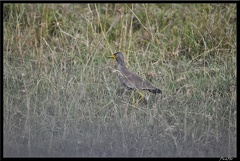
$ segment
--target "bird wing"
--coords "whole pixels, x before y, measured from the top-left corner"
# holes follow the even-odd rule
[[[120,82],[121,82],[129,88],[137,89],[141,89],[154,90],[157,88],[155,87],[150,83],[146,81],[144,81],[141,77],[125,68],[124,71],[125,72],[120,73],[119,76]]]

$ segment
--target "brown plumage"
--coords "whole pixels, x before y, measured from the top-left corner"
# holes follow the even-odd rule
[[[134,73],[129,70],[126,66],[124,60],[123,54],[120,52],[116,52],[113,57],[112,55],[111,58],[115,58],[118,64],[119,77],[119,81],[125,86],[129,89],[143,90],[147,90],[151,92],[156,94],[157,93],[162,93],[162,91],[154,86],[149,82],[142,79],[141,77]]]

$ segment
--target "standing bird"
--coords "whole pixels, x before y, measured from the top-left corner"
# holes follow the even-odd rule
[[[111,56],[109,57],[115,59],[117,59],[116,60],[118,64],[119,80],[121,84],[122,84],[129,89],[133,89],[137,91],[141,96],[141,97],[138,102],[140,102],[144,97],[144,95],[138,90],[147,90],[155,94],[158,93],[162,93],[162,91],[154,86],[149,82],[148,81],[144,81],[141,77],[134,73],[129,70],[126,66],[124,60],[123,54],[121,52],[117,52]]]

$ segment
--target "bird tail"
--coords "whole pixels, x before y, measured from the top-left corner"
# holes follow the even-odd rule
[[[156,89],[149,89],[147,90],[155,94],[158,93],[162,94],[161,93],[163,92],[159,89],[155,88]]]

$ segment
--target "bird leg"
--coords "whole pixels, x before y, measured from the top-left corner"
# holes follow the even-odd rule
[[[134,106],[144,99],[144,95],[138,90],[135,91],[142,97],[135,102],[135,95],[134,94],[135,90],[133,90],[131,96],[132,94],[132,105]]]
[[[133,91],[133,98],[132,105],[134,106],[144,99],[145,98],[143,94],[138,90],[136,90],[136,92],[142,97],[135,102],[134,93],[135,91]]]
[[[138,90],[136,90],[137,92],[141,97],[138,101],[137,103],[139,103],[144,97],[144,95]]]

